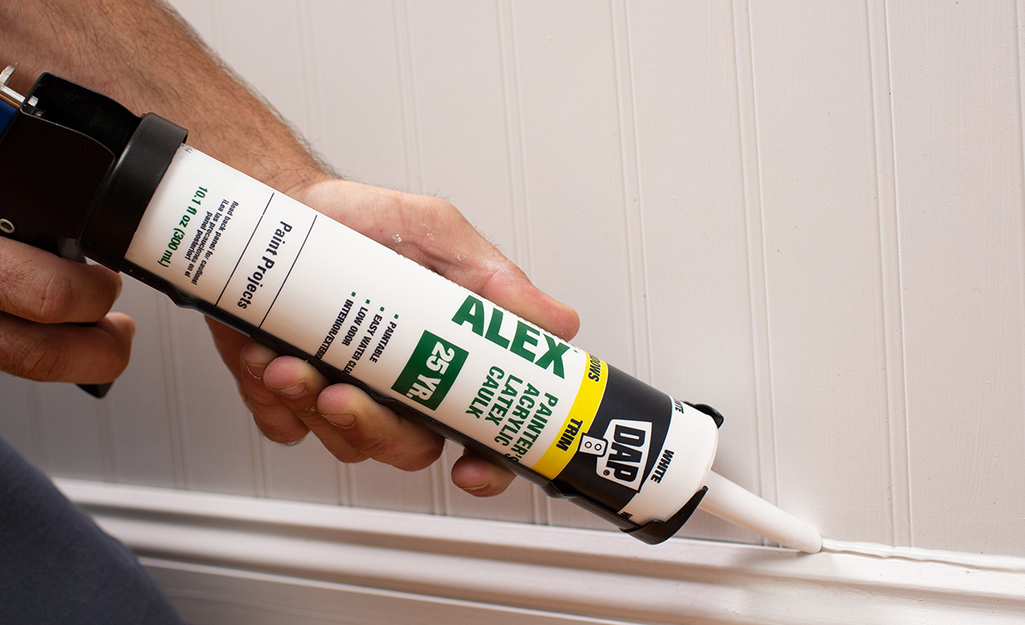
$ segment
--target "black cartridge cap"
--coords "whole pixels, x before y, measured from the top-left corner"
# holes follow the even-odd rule
[[[703,485],[682,508],[669,519],[665,521],[651,521],[635,529],[623,529],[624,532],[648,544],[658,544],[668,539],[677,533],[696,510],[707,491],[707,487]]]
[[[89,218],[85,221],[78,242],[79,249],[88,257],[116,271],[120,271],[124,257],[148,204],[178,149],[186,138],[186,130],[153,113],[144,116],[97,193]]]

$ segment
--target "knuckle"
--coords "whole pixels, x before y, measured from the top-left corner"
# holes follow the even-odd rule
[[[295,398],[283,397],[282,400],[284,404],[296,417],[305,420],[319,416],[320,414],[316,404],[316,395],[307,392],[300,396]]]
[[[251,413],[255,423],[264,437],[273,442],[285,445],[292,445],[297,444],[303,440],[309,432],[308,428],[289,417],[283,417],[272,412],[256,408],[251,400],[247,399],[243,401]]]
[[[103,370],[109,372],[107,376],[112,380],[118,378],[127,369],[129,362],[129,357],[128,353],[123,355],[114,355],[109,362],[107,368]]]
[[[396,458],[390,463],[398,469],[411,472],[423,470],[430,466],[437,458],[432,455],[423,454],[413,456]]]
[[[74,309],[74,287],[68,276],[57,274],[51,274],[37,288],[34,298],[36,312],[40,321],[47,322],[58,322],[68,318]]]
[[[392,450],[392,445],[390,440],[386,438],[377,436],[370,436],[368,437],[363,437],[357,441],[349,441],[356,453],[365,457],[383,461],[389,456]]]
[[[17,301],[15,294],[24,289],[26,278],[25,273],[19,265],[14,263],[2,263],[0,266],[0,291],[0,310],[8,312],[17,312]]]
[[[305,402],[298,405],[291,406],[291,408],[298,417],[304,420],[319,416],[319,413],[316,407],[316,405],[308,402]]]
[[[366,441],[358,450],[362,454],[379,462],[383,462],[405,471],[418,471],[431,465],[441,455],[441,445],[405,444],[401,441],[390,438],[376,438]]]
[[[306,395],[299,398],[280,397],[278,405],[284,408],[294,417],[305,423],[308,427],[316,419],[320,416],[314,397]]]
[[[19,364],[15,367],[21,370],[14,374],[35,381],[53,381],[59,379],[67,364],[67,353],[58,342],[48,338],[41,338],[22,350]]]
[[[264,416],[264,419],[282,406],[281,400],[274,396],[269,396],[262,393],[250,393],[244,402],[252,413]]]
[[[410,471],[416,471],[424,469],[431,465],[440,458],[444,445],[443,440],[438,440],[432,445],[426,445],[420,448],[418,453],[411,454],[403,460],[399,468]]]

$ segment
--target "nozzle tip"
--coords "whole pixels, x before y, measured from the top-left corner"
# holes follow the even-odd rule
[[[818,553],[822,547],[822,539],[819,533],[794,516],[773,505],[734,483],[710,471],[705,483],[708,490],[699,507],[707,512],[787,547],[807,553]]]

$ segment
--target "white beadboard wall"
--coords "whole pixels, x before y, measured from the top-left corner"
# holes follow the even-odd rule
[[[711,403],[726,415],[716,469],[837,539],[1025,557],[1025,224],[1022,91],[1025,2],[746,1],[504,0],[174,0],[174,4],[232,66],[270,100],[342,175],[368,182],[445,196],[544,289],[579,309],[584,325],[574,342],[677,397]],[[340,466],[312,439],[296,447],[277,447],[256,433],[199,317],[134,284],[127,284],[119,306],[139,323],[131,366],[104,401],[94,401],[72,386],[40,385],[0,376],[0,431],[57,477],[547,525],[603,527],[567,503],[550,501],[522,480],[498,499],[475,500],[449,485],[447,468],[459,450],[447,450],[445,464],[411,475],[375,463]],[[735,542],[760,542],[751,535],[699,513],[681,534]]]

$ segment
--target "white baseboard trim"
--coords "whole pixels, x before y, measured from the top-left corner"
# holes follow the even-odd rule
[[[622,534],[372,510],[79,481],[64,479],[57,486],[93,514],[101,526],[136,551],[194,623],[482,623],[552,623],[773,623],[786,624],[1021,623],[1025,617],[1025,572],[971,568],[942,562],[872,557],[843,553],[799,554],[790,550],[681,539],[650,547]]]

